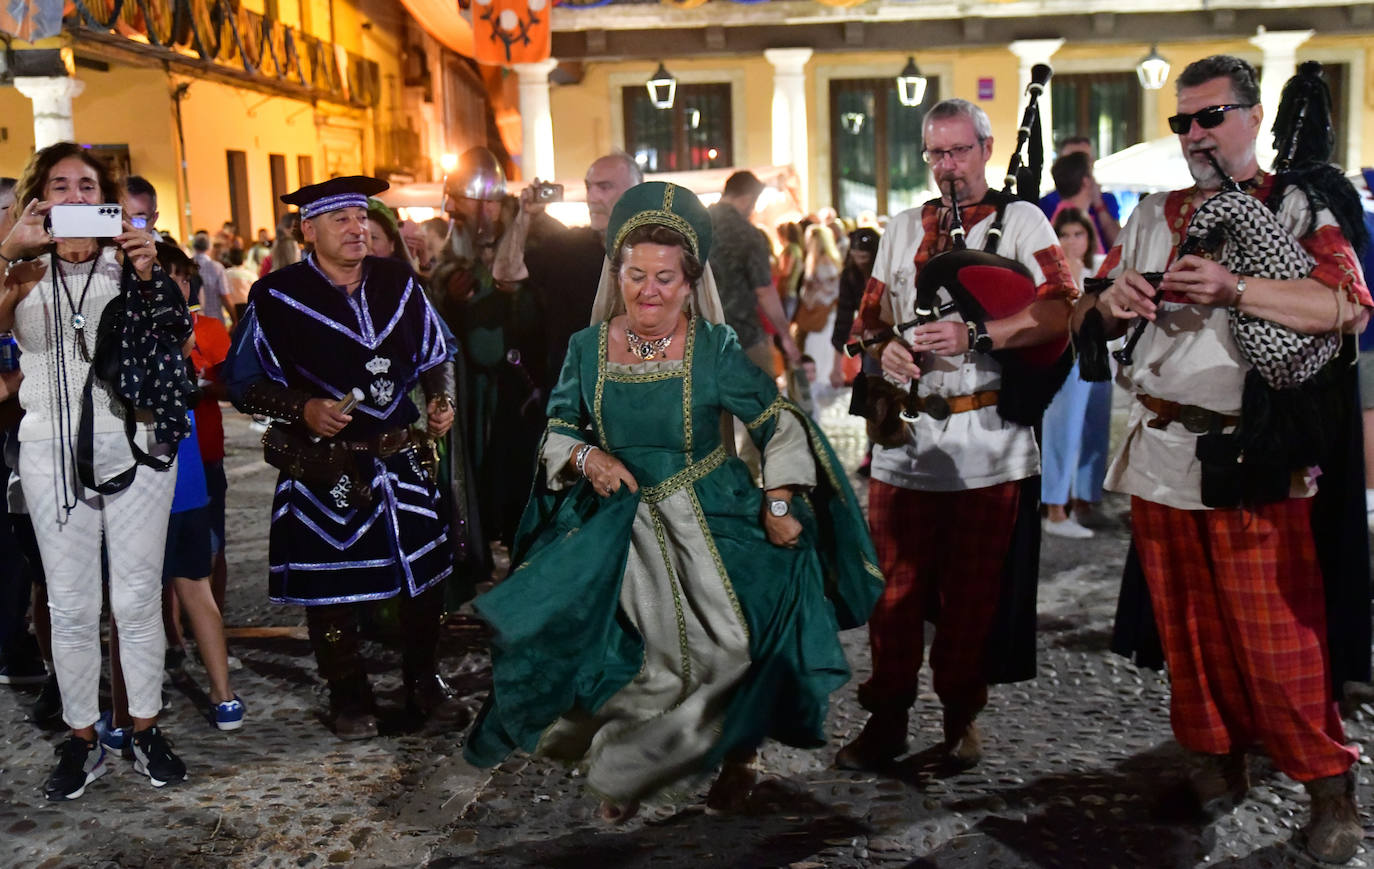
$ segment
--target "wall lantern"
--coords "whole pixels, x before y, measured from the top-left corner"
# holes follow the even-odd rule
[[[920,72],[913,58],[909,56],[906,66],[896,78],[899,102],[904,106],[912,107],[919,106],[923,101],[928,81]]]
[[[1170,71],[1170,64],[1157,51],[1157,44],[1152,44],[1149,54],[1138,62],[1136,70],[1141,86],[1148,90],[1158,90],[1164,86]]]
[[[651,101],[657,109],[670,109],[674,104],[677,81],[666,69],[661,61],[659,67],[646,84]]]

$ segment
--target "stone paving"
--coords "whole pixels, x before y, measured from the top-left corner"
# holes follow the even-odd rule
[[[1040,595],[1039,678],[994,689],[983,722],[988,757],[978,768],[954,775],[943,773],[928,751],[941,737],[935,696],[923,693],[912,718],[912,755],[884,776],[831,769],[834,750],[857,733],[864,719],[851,683],[833,698],[830,747],[811,753],[768,744],[761,755],[768,773],[746,812],[732,816],[708,814],[702,808],[706,779],[663,795],[622,828],[601,823],[576,771],[521,755],[493,770],[476,770],[461,760],[462,734],[416,731],[400,714],[399,655],[382,641],[369,646],[375,686],[386,710],[383,737],[364,743],[340,742],[322,726],[325,690],[315,675],[299,609],[269,606],[264,599],[266,516],[274,474],[260,462],[256,435],[241,416],[229,417],[230,651],[244,663],[232,680],[249,708],[244,729],[224,735],[209,724],[204,674],[194,663],[168,677],[172,704],[161,721],[190,770],[189,782],[156,791],[122,759],[77,802],[49,804],[40,792],[60,734],[40,732],[25,716],[33,694],[0,687],[0,865],[31,867],[411,866],[448,867],[914,867],[1279,867],[1311,865],[1289,841],[1306,816],[1306,793],[1259,758],[1251,762],[1256,785],[1245,805],[1207,825],[1154,821],[1155,796],[1187,763],[1169,733],[1166,681],[1105,651],[1126,542],[1120,499],[1106,502],[1119,525],[1086,542],[1045,538]],[[460,614],[447,624],[441,645],[443,670],[475,712],[489,676],[481,626]],[[1374,694],[1361,687],[1346,716],[1350,739],[1364,744],[1374,727]],[[857,458],[862,430],[833,411],[824,420],[843,456]],[[860,679],[867,670],[866,634],[860,629],[844,637],[852,665]],[[1362,766],[1361,803],[1374,805],[1369,771]],[[1350,865],[1369,865],[1364,849]]]

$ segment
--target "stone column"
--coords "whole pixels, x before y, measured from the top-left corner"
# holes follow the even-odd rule
[[[519,78],[519,104],[523,138],[521,162],[522,177],[526,180],[536,177],[547,180],[555,179],[555,163],[548,76],[557,65],[556,59],[550,58],[538,62],[518,64],[512,66]]]
[[[809,139],[808,135],[804,68],[814,51],[809,48],[765,49],[765,57],[774,67],[774,91],[772,107],[772,160],[775,165],[792,165],[797,173],[803,209],[808,208],[809,192]],[[737,155],[736,162],[740,162],[741,155]]]
[[[1263,52],[1260,88],[1264,115],[1256,146],[1256,155],[1261,167],[1267,169],[1271,167],[1276,153],[1273,144],[1273,120],[1277,112],[1283,86],[1296,72],[1296,49],[1314,34],[1314,30],[1294,31],[1267,31],[1262,25],[1249,42]]]
[[[1026,97],[1025,92],[1031,80],[1031,71],[1034,64],[1043,63],[1053,66],[1050,59],[1065,42],[1064,38],[1017,40],[1009,43],[1009,48],[1018,58],[1018,95],[1015,122],[1018,126],[1024,113]],[[1051,86],[1047,85],[1037,104],[1039,108],[1045,159],[1040,187],[1045,190],[1045,178],[1056,153],[1053,138],[1053,128]],[[1005,167],[1011,156],[1009,148],[1015,145],[1017,139],[1013,139],[993,157],[993,165]],[[1000,179],[993,185],[1000,190],[1004,180]],[[1004,168],[999,168],[1003,179],[1005,175]]]
[[[40,149],[59,142],[75,140],[72,100],[84,90],[84,82],[68,76],[18,76],[13,79],[16,88],[33,102],[35,149]]]

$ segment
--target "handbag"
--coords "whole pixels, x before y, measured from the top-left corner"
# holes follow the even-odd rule
[[[812,306],[802,301],[794,315],[792,322],[798,331],[804,333],[817,333],[823,330],[828,320],[833,304]]]
[[[129,327],[129,295],[137,290],[131,282],[132,267],[126,257],[121,278],[121,292],[105,306],[97,327],[95,346],[88,374],[82,391],[81,410],[77,433],[76,460],[78,478],[83,486],[102,495],[114,494],[130,487],[140,464],[158,471],[170,471],[175,461],[175,450],[164,459],[150,455],[138,444],[137,410],[131,400],[118,390],[121,369],[126,365],[126,355],[131,356],[132,342],[125,340]],[[126,436],[135,464],[105,482],[97,482],[94,467],[94,400],[93,391],[96,380],[101,382],[110,398],[118,407],[124,423]],[[146,361],[131,359],[127,362],[137,365],[146,365]]]

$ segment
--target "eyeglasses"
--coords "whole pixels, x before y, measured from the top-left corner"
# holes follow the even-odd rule
[[[1177,114],[1168,119],[1169,128],[1176,134],[1183,135],[1190,130],[1194,119],[1202,129],[1212,129],[1217,127],[1224,121],[1226,112],[1238,109],[1251,109],[1255,104],[1222,104],[1208,107],[1193,113]]]
[[[965,159],[973,149],[977,147],[977,144],[969,144],[947,149],[926,149],[922,151],[922,156],[926,163],[934,165],[940,162],[947,157],[959,162]]]

